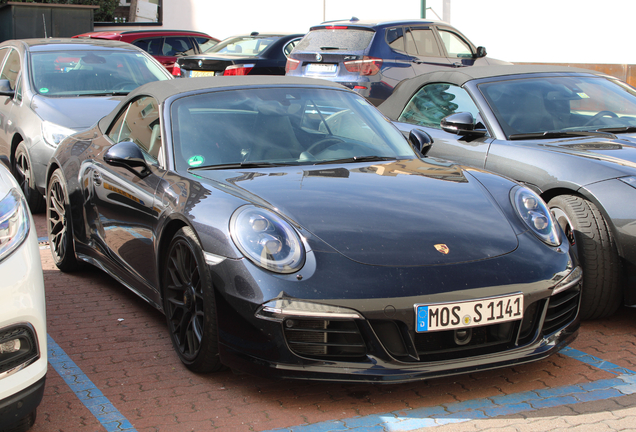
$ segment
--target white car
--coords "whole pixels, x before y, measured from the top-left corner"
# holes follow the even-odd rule
[[[19,185],[4,165],[0,164],[0,431],[26,431],[34,424],[36,415],[36,410],[42,399],[47,369],[47,344],[45,298],[44,284],[37,236],[32,217]]]

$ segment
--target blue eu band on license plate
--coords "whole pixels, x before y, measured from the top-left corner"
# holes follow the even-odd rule
[[[415,304],[416,322],[416,332],[422,332],[448,330],[473,327],[505,322],[523,319],[523,293],[504,296],[459,302],[432,304]]]

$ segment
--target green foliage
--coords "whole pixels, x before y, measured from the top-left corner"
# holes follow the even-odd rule
[[[5,4],[9,1],[15,2],[30,3],[66,4],[85,5],[96,5],[101,7],[95,11],[94,16],[94,22],[110,22],[114,21],[114,13],[115,9],[119,4],[119,0],[0,0],[0,5]]]

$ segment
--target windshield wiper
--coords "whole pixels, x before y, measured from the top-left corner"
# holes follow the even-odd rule
[[[369,156],[359,156],[357,157],[345,158],[341,159],[321,161],[319,162],[315,162],[314,165],[327,164],[349,163],[362,162],[387,161],[393,160],[397,160],[397,157]]]
[[[103,91],[105,92],[93,93],[80,93],[76,95],[80,97],[85,96],[91,96],[89,97],[96,96],[125,96],[129,94],[129,91]]]
[[[240,163],[233,163],[210,165],[192,167],[188,168],[188,171],[207,170],[205,169],[212,170],[232,169],[241,168],[255,168],[272,167],[285,166],[290,164],[277,163],[265,162],[242,162]]]
[[[321,50],[346,50],[347,48],[336,47],[332,46],[323,46],[325,47],[320,47]]]
[[[622,127],[614,127],[602,128],[595,130],[598,132],[619,133],[632,133],[636,132],[636,126],[624,126]]]
[[[541,139],[560,138],[572,137],[591,136],[607,137],[612,138],[617,138],[612,134],[607,132],[595,131],[545,131],[547,132],[513,134],[509,136],[509,140]]]

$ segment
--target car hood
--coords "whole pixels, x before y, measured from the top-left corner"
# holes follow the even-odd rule
[[[554,151],[562,152],[596,160],[610,164],[616,164],[631,168],[636,169],[636,135],[619,135],[617,139],[612,139],[600,140],[597,138],[588,138],[560,139],[548,141],[544,140],[535,141],[534,143]]]
[[[427,162],[417,159],[374,164],[355,164],[272,168],[246,171],[198,170],[196,175],[221,183],[217,187],[254,203],[280,213],[301,226],[346,257],[359,263],[381,266],[421,266],[450,264],[487,259],[509,253],[517,248],[518,240],[512,227],[488,191],[478,181],[459,166],[434,160]]]
[[[91,126],[114,109],[124,97],[122,96],[104,96],[44,97],[37,95],[32,100],[31,107],[36,114],[44,120],[59,125],[76,130],[84,129]]]

